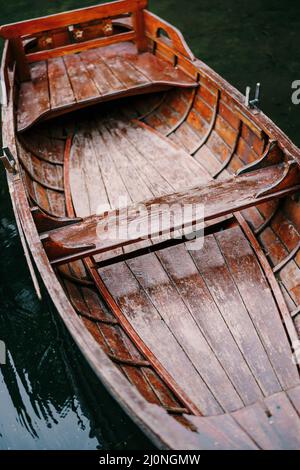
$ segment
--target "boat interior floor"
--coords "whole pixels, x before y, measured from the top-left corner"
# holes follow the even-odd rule
[[[93,103],[115,99],[125,96],[157,91],[171,87],[194,87],[198,84],[182,71],[149,52],[138,53],[136,47],[133,43],[125,42],[103,47],[86,50],[80,52],[30,63],[31,80],[22,82],[20,86],[17,121],[18,131],[23,131],[42,118],[47,118],[89,105]]]
[[[234,224],[226,229],[205,237],[204,246],[199,250],[189,250],[185,244],[171,247],[98,269],[100,277],[130,324],[163,366],[204,415],[214,415],[234,411],[297,385],[299,381],[298,371],[291,359],[291,350],[279,312],[266,278],[247,239],[239,226]],[[83,217],[179,190],[184,187],[207,183],[211,178],[209,172],[193,157],[184,150],[149,127],[126,118],[115,111],[100,117],[100,113],[90,111],[86,118],[78,121],[73,136],[68,170],[70,190],[76,216]],[[99,254],[94,257],[95,262],[102,261],[107,254]]]

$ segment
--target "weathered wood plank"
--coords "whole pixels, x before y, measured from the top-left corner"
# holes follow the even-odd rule
[[[99,217],[89,217],[80,223],[68,228],[63,228],[52,232],[50,237],[45,242],[45,246],[52,261],[56,264],[79,258],[80,254],[64,256],[63,247],[71,247],[77,244],[95,244],[94,248],[90,251],[81,255],[109,251],[119,247],[132,244],[147,238],[151,239],[167,233],[171,234],[182,227],[188,228],[205,221],[210,220],[281,195],[297,189],[297,185],[283,191],[256,198],[257,192],[271,184],[279,178],[281,181],[282,169],[280,164],[263,170],[259,170],[248,175],[219,182],[212,182],[203,187],[197,187],[187,191],[163,196],[157,199],[151,199],[144,202],[144,210],[141,214],[136,205],[121,209],[118,214],[114,211]],[[118,227],[119,235],[123,229],[124,235],[116,236],[116,227]],[[192,207],[193,211],[183,211],[186,206]],[[199,207],[205,207],[205,213],[198,211]],[[105,239],[101,240],[101,230],[105,235]],[[62,250],[56,249],[56,245],[62,246]],[[239,194],[239,198],[235,198],[235,194]],[[108,174],[112,171],[108,167]],[[139,230],[132,230],[138,226]],[[161,219],[162,215],[164,219],[163,224]]]
[[[205,238],[204,249],[190,252],[197,266],[203,277],[204,281],[220,311],[232,335],[261,390],[265,396],[281,390],[279,382],[274,372],[267,354],[261,342],[259,331],[256,330],[247,311],[247,304],[245,305],[228,269],[224,258],[213,235]],[[239,229],[226,229],[226,231],[233,244],[237,244],[239,239],[235,236],[240,234]],[[242,268],[244,273],[247,268],[246,262],[242,259],[240,264],[244,261]]]
[[[50,98],[51,108],[54,109],[76,103],[76,99],[69,80],[63,58],[59,58],[48,59],[48,75],[50,94]]]
[[[216,238],[228,265],[228,267],[233,277],[246,306],[255,327],[259,333],[262,343],[267,353],[273,368],[281,385],[284,389],[293,387],[299,383],[299,375],[296,367],[291,360],[291,349],[276,305],[266,280],[262,275],[260,267],[249,244],[243,235],[240,229],[233,228],[230,232],[225,232],[216,234]],[[245,281],[245,272],[247,272],[247,284]],[[234,236],[234,243],[232,243],[232,233]]]

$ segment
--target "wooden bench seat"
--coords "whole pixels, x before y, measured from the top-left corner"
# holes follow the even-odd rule
[[[153,244],[162,242],[157,237],[167,235],[170,239],[175,231],[183,229],[191,231],[202,223],[257,204],[292,193],[299,190],[299,174],[295,164],[289,163],[275,165],[243,175],[222,181],[216,181],[180,192],[161,196],[144,202],[142,211],[139,203],[122,209],[115,210],[99,215],[94,215],[84,218],[81,222],[54,230],[45,236],[44,245],[52,264],[60,264],[89,255],[99,253],[112,252],[116,249],[128,245],[132,245],[143,240],[151,239]]]
[[[196,87],[197,83],[183,72],[168,63],[148,52],[138,53],[136,47],[133,43],[127,42],[82,51],[75,54],[69,54],[59,57],[53,57],[30,64],[31,81],[21,82],[18,106],[17,126],[19,132],[26,130],[38,120],[48,118],[96,103],[141,93],[158,91],[172,86],[181,87]]]

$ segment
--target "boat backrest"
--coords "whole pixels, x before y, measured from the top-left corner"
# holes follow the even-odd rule
[[[33,61],[44,60],[48,58],[67,54],[77,52],[81,50],[124,41],[134,41],[139,51],[146,50],[147,46],[144,23],[143,9],[147,7],[147,0],[121,0],[104,4],[38,18],[0,26],[0,36],[5,39],[9,40],[16,62],[19,78],[22,81],[30,79],[30,75],[28,63]],[[101,37],[86,40],[82,38],[78,41],[72,37],[71,43],[56,47],[52,44],[51,34],[49,34],[53,30],[58,31],[62,29],[72,36],[73,28],[79,25],[102,20],[110,20],[126,16],[132,16],[132,29],[118,34],[108,34]],[[38,37],[42,33],[48,33],[49,46],[47,49],[27,54],[24,47],[25,43],[29,41],[33,38]]]

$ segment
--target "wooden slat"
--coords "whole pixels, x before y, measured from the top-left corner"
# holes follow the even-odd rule
[[[88,99],[96,98],[99,94],[98,90],[95,84],[88,73],[84,64],[80,59],[80,55],[72,54],[64,57],[64,61],[69,79],[72,87],[73,92],[77,101],[90,100]]]
[[[117,214],[113,211],[101,217],[94,216],[89,217],[74,226],[60,229],[51,233],[51,237],[45,241],[45,246],[53,264],[61,263],[79,258],[80,254],[64,256],[63,247],[71,249],[72,247],[93,244],[86,252],[82,252],[81,255],[110,251],[121,246],[129,245],[148,238],[152,239],[166,233],[171,234],[183,226],[191,227],[203,221],[211,220],[221,216],[288,193],[297,190],[297,185],[283,191],[275,192],[259,198],[254,197],[260,190],[271,185],[275,181],[281,178],[283,166],[279,165],[262,170],[258,170],[246,176],[242,176],[220,182],[213,182],[204,187],[198,187],[182,192],[164,196],[158,199],[152,199],[144,202],[145,212],[137,215],[137,205],[123,209]],[[139,232],[133,233],[129,236],[116,238],[115,230],[117,225],[121,229],[127,231],[129,225],[139,227]],[[184,213],[183,208],[188,205],[192,206],[194,212]],[[204,204],[205,212],[203,217],[202,212],[197,214],[195,210]],[[102,240],[99,235],[103,230],[106,240]],[[166,218],[164,224],[160,221],[163,213]],[[174,212],[171,218],[169,207]],[[62,246],[62,250],[58,250],[58,246]],[[240,198],[235,198],[237,193]],[[150,219],[152,224],[149,229]]]
[[[63,59],[63,58],[48,59],[48,75],[50,95],[50,101],[52,109],[69,105],[76,103],[76,99],[73,92],[67,73]]]
[[[192,251],[191,255],[203,277],[204,281],[221,313],[232,335],[262,392],[265,396],[280,391],[281,389],[279,382],[274,372],[268,356],[261,342],[260,336],[252,322],[247,310],[247,304],[245,305],[228,269],[226,262],[213,235],[205,238],[204,247],[200,250]],[[239,242],[240,232],[238,228],[226,229],[226,232],[235,245]],[[243,272],[247,269],[246,261],[243,257],[241,261]],[[235,360],[236,355],[233,355],[233,360]]]
[[[293,387],[299,383],[299,375],[296,367],[291,360],[291,349],[278,311],[270,290],[265,279],[261,274],[261,269],[248,243],[245,239],[240,229],[232,229],[235,234],[235,243],[233,244],[228,232],[218,233],[216,237],[232,275],[246,306],[255,327],[259,333],[262,342],[271,362],[278,379],[284,389]],[[246,263],[247,269],[247,275],[248,283],[244,282],[245,270],[244,263]]]
[[[85,65],[91,77],[96,85],[98,89],[100,94],[105,94],[112,90],[120,90],[123,88],[123,84],[118,79],[110,70],[97,52],[97,50],[91,50],[87,51],[83,51],[80,55],[81,59]]]
[[[165,249],[159,253],[159,258],[174,283],[189,309],[193,317],[219,359],[226,373],[245,404],[253,403],[263,396],[255,375],[257,364],[263,362],[264,357],[247,349],[245,343],[249,342],[251,348],[256,338],[255,330],[248,329],[245,335],[247,322],[242,321],[246,318],[237,318],[240,312],[233,310],[233,300],[230,304],[230,310],[232,314],[232,320],[222,316],[222,306],[217,306],[214,299],[207,286],[207,276],[210,270],[210,265],[203,256],[199,268],[206,274],[201,277],[185,246],[180,246],[175,249]],[[227,286],[220,285],[224,300],[227,290]],[[214,250],[210,250],[211,263],[216,255]],[[207,237],[205,237],[205,250],[207,255]],[[203,249],[194,252],[199,254]],[[221,383],[220,388],[225,392]],[[247,356],[251,356],[251,362]],[[253,365],[254,370],[250,371]]]
[[[18,127],[20,130],[27,126],[28,121],[36,120],[42,115],[50,109],[50,100],[48,86],[48,75],[46,62],[40,62],[31,67],[31,81],[25,82],[21,84],[18,105]]]
[[[168,277],[168,273],[163,269],[158,259],[151,254],[128,261],[128,265],[149,297],[164,321],[168,326],[202,378],[205,382],[214,396],[221,405],[224,410],[233,410],[242,406],[242,400],[222,366],[221,356],[216,354],[209,340],[199,326],[192,315],[178,292]],[[185,258],[180,257],[183,263]],[[178,250],[175,255],[179,255]]]
[[[254,405],[246,407],[233,413],[232,416],[237,422],[260,447],[265,450],[298,450],[300,446],[300,419],[290,403],[285,393],[280,393],[266,398],[263,403],[255,403]]]

